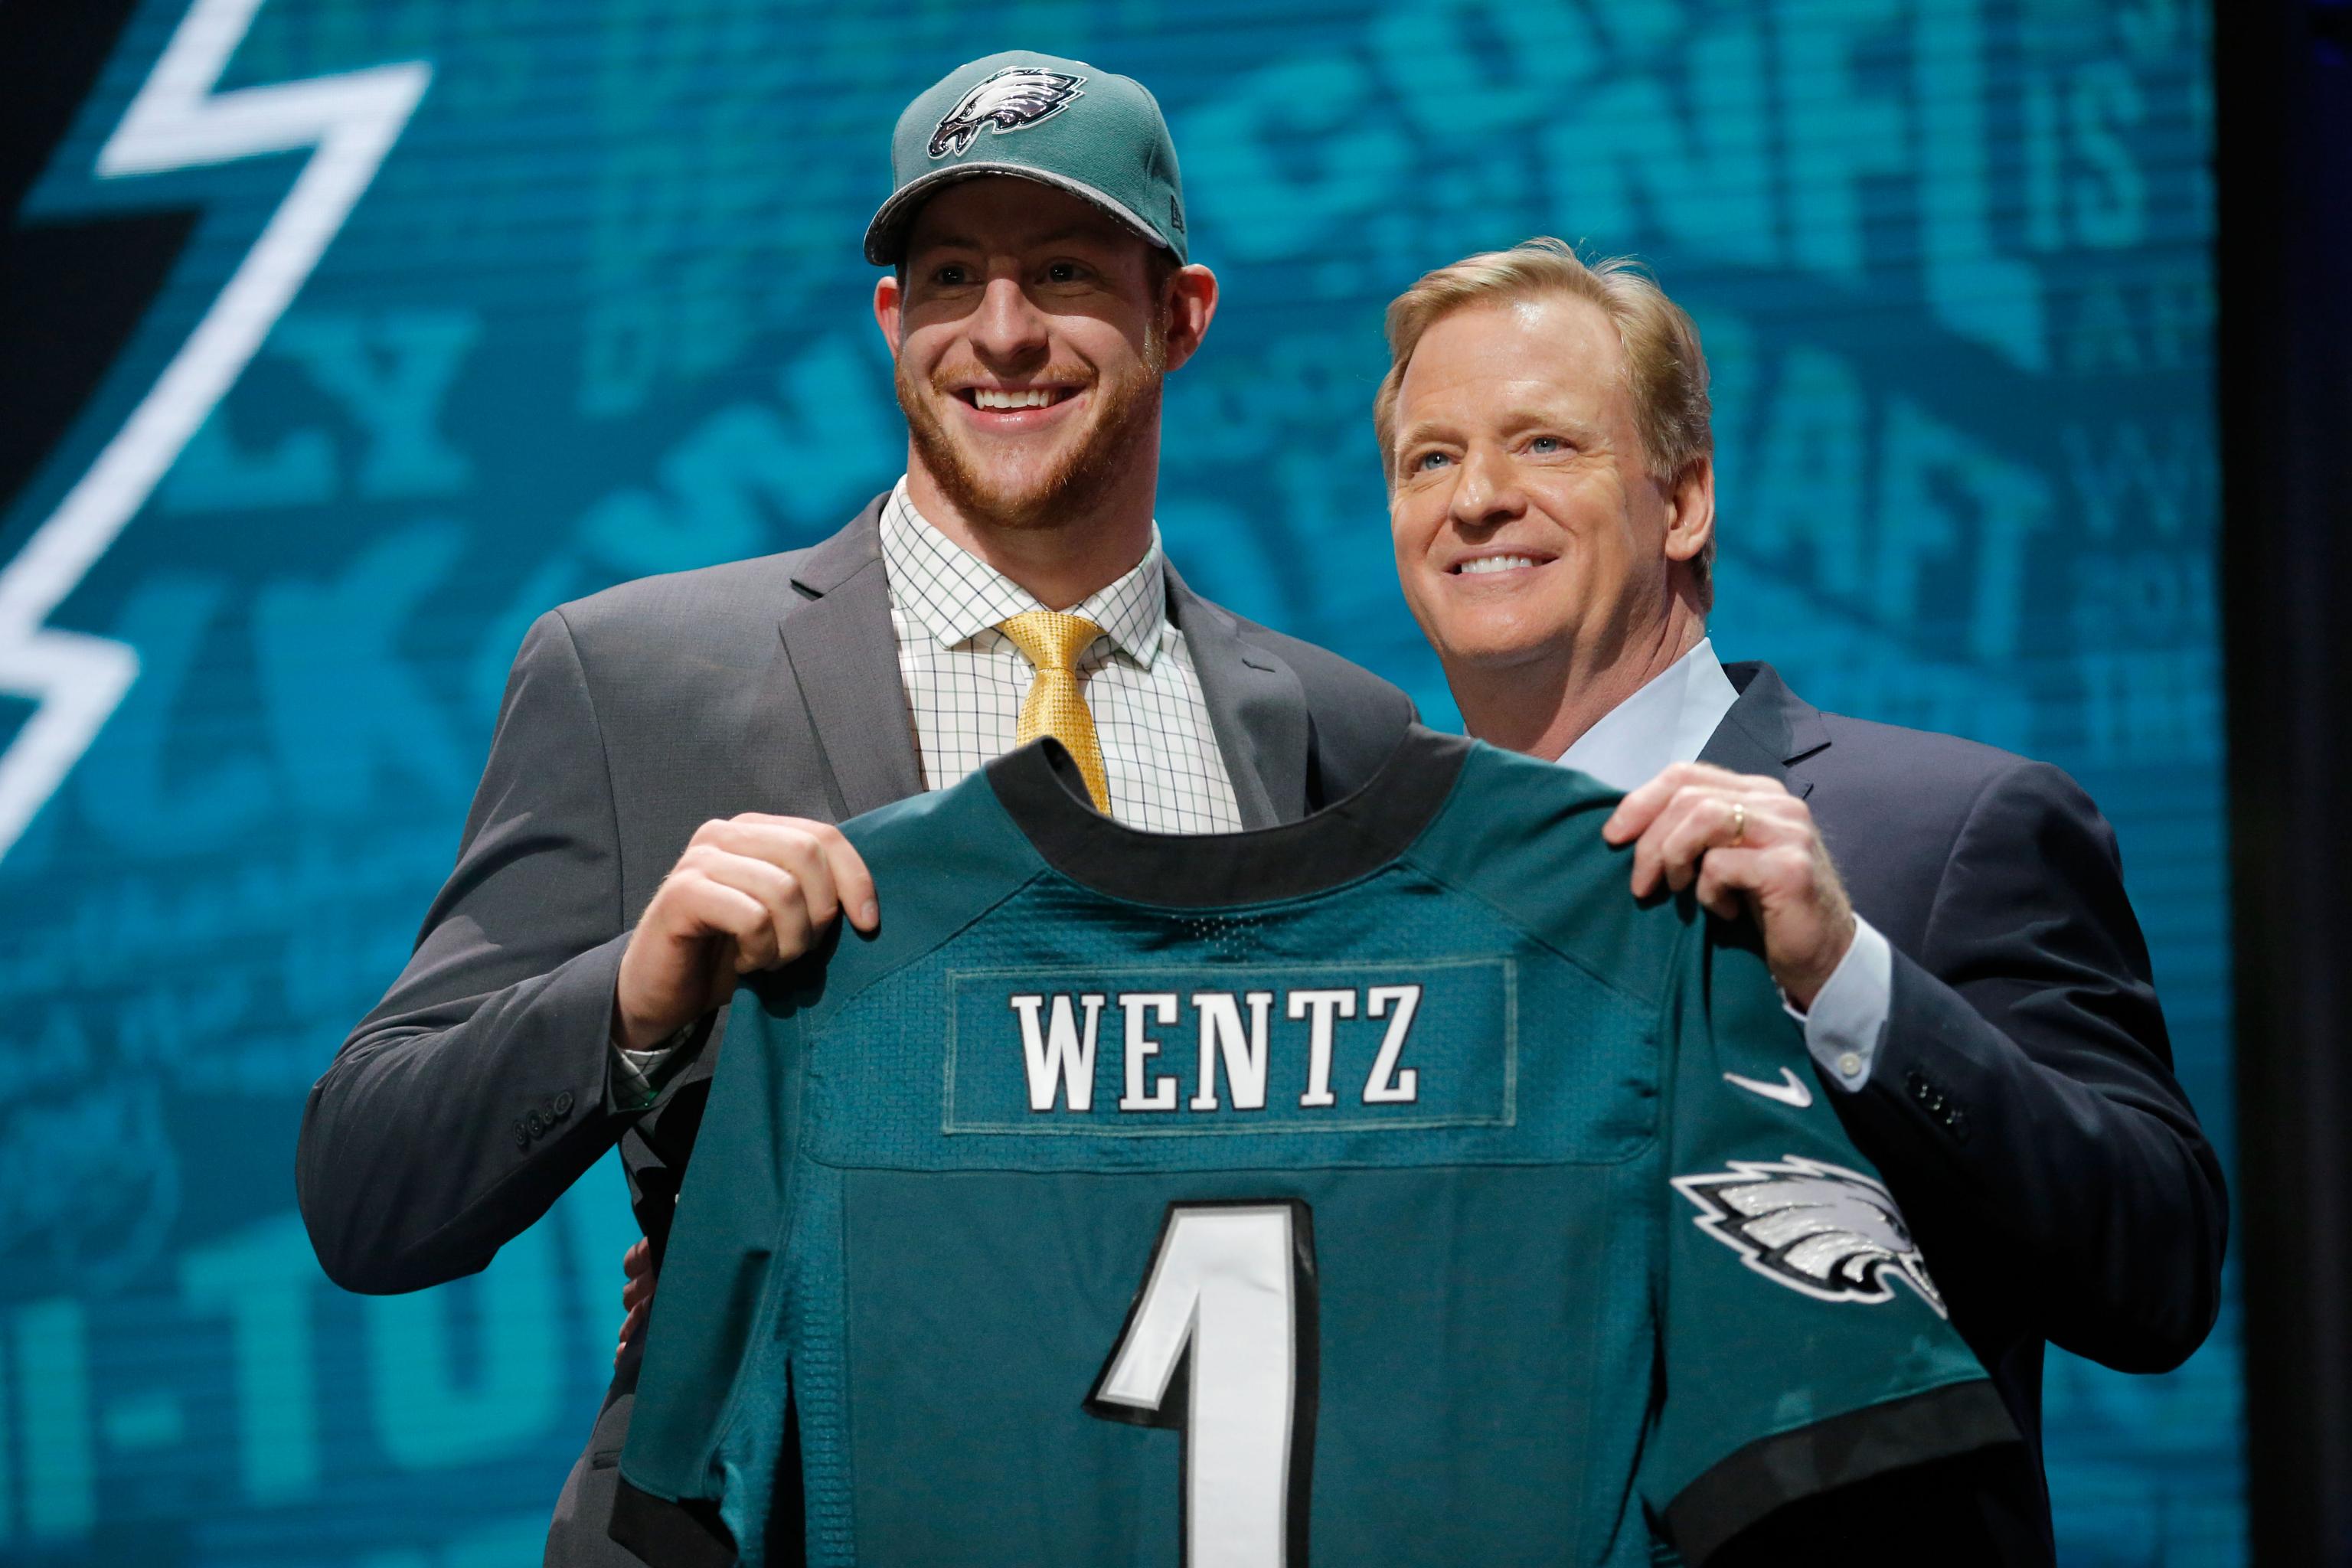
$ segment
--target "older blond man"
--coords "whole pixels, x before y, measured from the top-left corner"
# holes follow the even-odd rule
[[[1726,1089],[1832,1113],[1890,1181],[1970,1343],[1991,1372],[2037,1462],[2025,1517],[1994,1521],[2014,1560],[2047,1559],[2050,1520],[2038,1476],[2041,1365],[2045,1341],[2126,1371],[2166,1370],[2201,1342],[2217,1310],[2227,1208],[2219,1166],[2179,1085],[2111,830],[2089,798],[2058,769],[1969,742],[1817,711],[1763,664],[1721,664],[1707,637],[1717,516],[1707,370],[1694,323],[1646,275],[1619,260],[1590,265],[1547,238],[1430,272],[1389,307],[1392,365],[1375,405],[1400,583],[1475,736],[1583,770],[1628,793],[1605,831],[1630,852],[1633,895],[1690,889],[1716,914],[1754,917],[1788,1005],[1803,1018],[1817,1081],[1727,1082]]]

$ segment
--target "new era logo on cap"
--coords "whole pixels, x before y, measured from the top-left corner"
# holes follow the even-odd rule
[[[1036,124],[1058,113],[1078,97],[1085,78],[1033,66],[1010,66],[993,74],[974,87],[940,120],[929,142],[929,155],[935,159],[965,152],[983,126],[1001,135]]]

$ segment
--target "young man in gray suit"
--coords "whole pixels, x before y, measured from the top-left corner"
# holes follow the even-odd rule
[[[2037,1463],[2016,1512],[1988,1522],[2012,1562],[2047,1561],[2051,1522],[2039,1473],[2041,1365],[2045,1341],[2126,1371],[2169,1369],[2203,1341],[2218,1308],[2227,1207],[2218,1163],[2179,1086],[2111,830],[2085,795],[2059,770],[1965,741],[1819,712],[1761,664],[1719,664],[1707,637],[1715,512],[1706,370],[1692,322],[1650,279],[1619,263],[1589,267],[1558,241],[1537,241],[1431,272],[1389,308],[1392,366],[1375,405],[1400,583],[1475,736],[1578,768],[1629,793],[1603,833],[1627,846],[1634,895],[1688,889],[1714,913],[1755,916],[1773,973],[1805,1027],[1817,1082],[1733,1080],[1725,1089],[1832,1110],[1899,1199],[1960,1328],[1995,1379]],[[1836,1528],[1800,1516],[1773,1521],[1790,1561],[1823,1562],[1823,1543],[1926,1539],[1922,1500],[1885,1498],[1875,1529],[1867,1494],[1831,1494]]]
[[[1013,53],[963,66],[910,104],[893,141],[897,189],[867,231],[866,258],[896,268],[873,296],[909,430],[906,476],[835,536],[807,550],[625,584],[542,616],[519,654],[454,872],[430,910],[411,963],[311,1091],[298,1155],[301,1209],[328,1274],[357,1291],[415,1290],[478,1270],[617,1141],[640,1221],[657,1251],[700,1115],[713,1025],[740,973],[797,957],[837,914],[869,931],[887,908],[831,823],[959,778],[1042,727],[1087,757],[1098,804],[1120,822],[1162,833],[1231,830],[1296,818],[1368,776],[1412,717],[1402,693],[1330,654],[1242,620],[1190,593],[1162,555],[1153,521],[1162,379],[1198,350],[1216,310],[1216,279],[1188,258],[1177,163],[1157,106],[1140,85],[1070,60]],[[644,1316],[633,1310],[611,1394],[559,1505],[546,1561],[567,1565],[634,1561],[604,1535]]]

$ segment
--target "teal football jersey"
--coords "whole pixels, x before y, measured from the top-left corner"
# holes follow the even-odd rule
[[[1637,1564],[1676,1551],[1694,1563],[1781,1503],[1890,1469],[2014,1439],[2014,1427],[1945,1310],[1894,1202],[1843,1132],[1747,926],[1628,896],[1629,859],[1598,835],[1617,797],[1581,774],[1417,729],[1360,794],[1293,825],[1219,837],[1146,836],[1092,812],[1066,752],[1045,742],[846,826],[880,887],[882,924],[738,990],[662,1269],[613,1531],[656,1566],[768,1563],[1257,1568],[1307,1564]]]

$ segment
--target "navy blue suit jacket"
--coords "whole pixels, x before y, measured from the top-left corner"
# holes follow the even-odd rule
[[[1780,778],[1809,805],[1857,910],[1895,950],[1890,1016],[1869,1080],[1858,1093],[1823,1088],[1857,1147],[1877,1164],[1904,1209],[1958,1327],[1990,1373],[2025,1438],[2040,1483],[2041,1373],[2045,1342],[2123,1371],[2155,1372],[2173,1368],[2201,1343],[2218,1312],[2227,1205],[2221,1169],[2177,1080],[2145,942],[2125,892],[2114,834],[2089,797],[2061,770],[1972,742],[1820,712],[1795,695],[1767,664],[1727,666],[1740,696],[1700,755],[1706,763]]]

